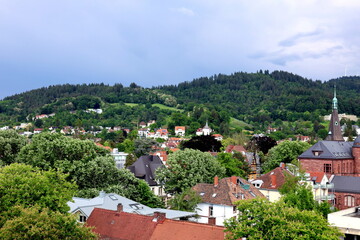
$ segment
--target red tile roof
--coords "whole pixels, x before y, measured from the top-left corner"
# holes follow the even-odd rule
[[[217,226],[186,221],[180,221],[167,219],[163,220],[154,221],[154,216],[147,216],[130,213],[107,210],[103,209],[95,208],[87,221],[87,225],[94,227],[93,231],[101,235],[101,239],[114,240],[184,240],[182,239],[191,240],[199,239],[214,240],[222,240],[225,238],[224,227]]]
[[[179,221],[167,219],[161,224],[157,225],[153,234],[150,239],[153,240],[203,240],[222,240],[225,238],[224,227],[208,225],[209,224],[202,224],[193,222]]]
[[[241,145],[228,145],[225,151],[228,153],[235,151],[240,152],[247,152],[245,148]]]
[[[149,216],[134,214],[123,212],[119,212],[108,210],[103,209],[95,208],[87,221],[87,225],[96,227],[92,230],[101,235],[101,239],[118,240],[149,240],[158,222],[153,222],[153,217]]]
[[[271,171],[261,176],[262,177],[255,179],[257,180],[261,180],[264,182],[263,183],[260,188],[265,189],[279,189],[285,182],[285,178],[286,174],[288,174],[292,175],[292,173],[287,170],[280,167],[277,167]],[[275,184],[272,183],[276,182],[275,183]]]

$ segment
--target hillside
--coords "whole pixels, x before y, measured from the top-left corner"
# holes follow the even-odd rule
[[[257,73],[248,73],[240,72],[229,75],[221,74],[197,79],[176,85],[160,86],[152,88],[143,88],[133,83],[128,87],[123,87],[120,83],[113,86],[103,84],[75,85],[66,84],[46,87],[7,97],[0,104],[0,125],[29,120],[38,114],[61,113],[64,124],[65,118],[71,118],[70,124],[80,120],[87,120],[91,125],[96,119],[98,124],[114,124],[130,125],[142,120],[146,121],[157,118],[163,119],[162,124],[172,125],[177,124],[190,124],[192,120],[177,120],[182,118],[193,117],[199,124],[193,124],[194,129],[207,120],[212,121],[213,127],[220,128],[220,123],[225,121],[229,124],[231,116],[257,128],[278,120],[292,122],[300,119],[313,121],[318,120],[320,116],[330,113],[334,83],[337,87],[337,95],[339,102],[339,111],[351,114],[360,115],[360,107],[356,104],[360,99],[360,77],[343,77],[325,82],[313,81],[291,73],[279,71],[275,71],[271,73],[261,71]],[[87,116],[79,113],[75,116],[68,113],[87,109],[90,108],[104,108],[104,113],[101,117]],[[182,110],[174,113],[174,109]],[[171,121],[168,115],[173,115]],[[243,124],[246,129],[249,125]]]

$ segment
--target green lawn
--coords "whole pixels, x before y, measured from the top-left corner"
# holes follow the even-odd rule
[[[246,123],[243,121],[236,119],[232,117],[230,119],[230,128],[242,128],[246,127],[246,126],[251,128],[252,127],[251,125]]]
[[[178,109],[173,107],[169,107],[162,104],[152,104],[153,107],[159,107],[160,109],[164,109],[174,111],[184,112],[183,111],[182,109]]]

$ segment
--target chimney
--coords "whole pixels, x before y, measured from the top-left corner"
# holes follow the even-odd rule
[[[231,183],[235,184],[236,186],[237,182],[237,177],[235,176],[231,176]]]
[[[102,191],[99,192],[99,197],[104,198],[106,194],[106,192]]]
[[[216,218],[214,217],[208,217],[208,224],[214,226],[216,225]]]
[[[284,162],[281,162],[280,165],[281,169],[285,169],[286,165]]]
[[[271,175],[270,174],[271,180],[271,186],[274,187],[276,186],[276,175],[274,175],[273,171]]]
[[[153,221],[155,222],[162,223],[165,221],[166,217],[166,213],[156,211],[155,213],[154,211],[154,217]]]
[[[122,212],[123,211],[123,207],[122,203],[118,203],[117,208],[117,212]]]
[[[218,176],[215,176],[214,179],[214,187],[217,187],[218,185],[218,180],[219,182]]]

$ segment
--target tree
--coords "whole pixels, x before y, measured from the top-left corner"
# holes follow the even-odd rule
[[[54,169],[58,169],[65,173],[68,173],[68,180],[75,180],[80,188],[90,187],[91,184],[95,184],[91,187],[96,187],[101,186],[109,180],[115,179],[116,169],[114,161],[111,157],[105,157],[108,153],[108,151],[95,145],[94,143],[89,140],[83,140],[75,139],[58,134],[50,133],[43,133],[33,137],[32,142],[21,149],[17,159],[20,162],[28,164],[45,170]],[[103,168],[108,170],[104,172]]]
[[[182,192],[187,189],[192,187],[198,183],[212,183],[215,176],[223,177],[225,173],[225,168],[221,166],[219,162],[209,153],[205,153],[198,150],[190,149],[184,149],[186,150],[181,150],[174,153],[170,154],[167,162],[168,168],[158,168],[156,172],[156,178],[158,182],[165,184],[165,191],[171,193],[178,193]]]
[[[71,240],[84,239],[98,239],[98,237],[90,228],[78,223],[75,216],[71,215],[63,214],[59,212],[53,212],[46,208],[41,209],[40,207],[36,206],[25,208],[18,206],[12,209],[11,216],[8,216],[4,224],[0,229],[0,239],[6,240],[17,239],[67,239]]]
[[[98,196],[100,190],[110,193],[116,193],[120,195],[141,203],[148,206],[153,207],[163,207],[163,204],[160,198],[155,195],[151,190],[148,184],[143,180],[136,178],[133,173],[126,169],[119,169],[117,177],[113,180],[117,183],[98,188],[89,188],[81,190],[75,195],[79,196],[77,197],[90,198]]]
[[[77,188],[75,184],[66,181],[66,175],[56,171],[43,171],[38,168],[32,167],[28,165],[15,163],[0,169],[0,213],[4,212],[10,209],[14,206],[21,206],[28,207],[37,205],[43,208],[47,208],[52,211],[59,211],[64,213],[68,211],[69,207],[66,203],[71,200]]]
[[[25,137],[20,135],[13,130],[3,130],[5,131],[0,131],[0,166],[3,165],[7,165],[15,162],[16,157],[22,147],[26,145],[26,139]]]
[[[68,172],[75,167],[73,166],[81,162],[87,162],[99,156],[105,156],[109,151],[95,145],[91,140],[82,140],[70,138],[58,133],[43,133],[34,136],[31,143],[22,148],[18,156],[17,160],[21,162],[47,170],[52,168],[64,170],[64,172]]]
[[[285,181],[279,191],[282,195],[281,200],[285,202],[288,206],[297,208],[300,210],[313,210],[317,212],[322,215],[327,220],[327,214],[333,212],[331,205],[327,202],[318,202],[314,200],[313,192],[310,187],[306,183],[300,181],[301,177],[294,176],[289,174],[285,175]]]
[[[183,149],[188,148],[195,149],[199,150],[203,152],[219,152],[222,146],[221,142],[217,140],[212,136],[208,135],[200,135],[202,136],[197,136],[193,137],[189,140],[181,143],[181,148]]]
[[[235,156],[230,153],[219,153],[216,158],[220,163],[226,170],[225,176],[227,177],[236,176],[240,176],[246,179],[248,175],[250,170],[249,164],[244,160],[244,158],[241,153],[235,155]]]
[[[304,239],[335,240],[344,235],[335,227],[330,226],[326,219],[319,214],[313,211],[304,210],[302,211],[297,208],[290,207],[281,201],[274,203],[272,203],[265,199],[252,199],[254,200],[238,201],[237,206],[239,212],[238,216],[225,221],[226,233],[226,239],[238,239],[245,238],[250,240],[255,239],[270,239],[289,240]]]
[[[188,189],[184,191],[185,192],[175,194],[173,198],[168,201],[168,206],[169,204],[170,209],[176,210],[187,211],[195,211],[197,204],[201,203],[201,198],[195,191],[191,189]]]
[[[252,151],[255,153],[256,151],[260,151],[264,153],[262,154],[267,154],[269,150],[273,147],[277,145],[276,141],[270,137],[266,136],[259,136],[257,135],[252,137],[248,145],[247,144],[247,149]]]
[[[154,139],[150,139],[146,138],[144,139],[136,139],[134,142],[134,152],[137,157],[142,157],[140,156],[146,155],[151,151],[153,146],[158,144],[157,143]]]
[[[290,163],[295,160],[296,160],[298,156],[308,149],[310,146],[308,143],[299,141],[288,141],[288,140],[283,142],[269,150],[268,155],[265,162],[262,167],[265,172],[271,171],[273,169],[278,166],[282,162],[286,163]]]

